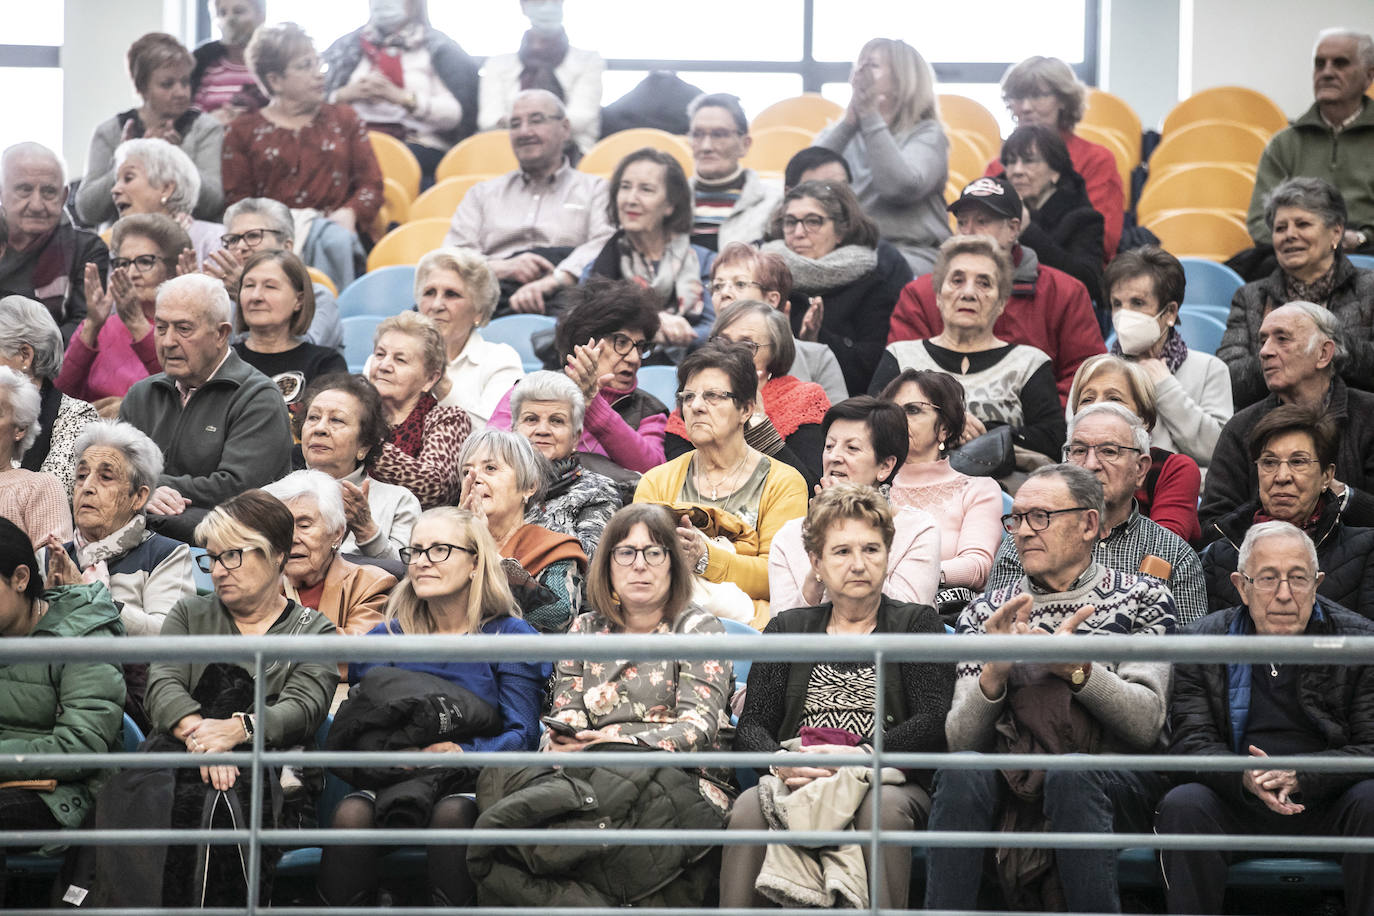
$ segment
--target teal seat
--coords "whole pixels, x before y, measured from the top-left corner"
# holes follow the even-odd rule
[[[1374,270],[1374,255],[1351,254],[1347,256],[1353,266],[1359,269],[1370,270]]]
[[[214,589],[212,580],[209,574],[201,570],[197,563],[199,557],[207,553],[204,547],[192,546],[190,550],[192,559],[192,574],[198,595],[207,595],[212,593]]]
[[[1228,308],[1236,291],[1244,285],[1244,280],[1238,273],[1225,265],[1208,259],[1192,257],[1179,258],[1184,269],[1186,284],[1182,306],[1207,305],[1221,306]]]
[[[677,385],[677,370],[675,366],[642,366],[637,373],[637,382],[639,387],[656,398],[671,410],[676,407]]]
[[[415,266],[411,265],[394,265],[374,269],[360,276],[337,297],[340,317],[372,316],[389,317],[410,309],[414,303]]]
[[[384,316],[372,315],[356,315],[342,319],[344,343],[344,355],[350,372],[356,374],[362,373],[366,362],[373,352],[373,343],[377,327],[384,320]]]
[[[1215,313],[1184,307],[1179,314],[1179,331],[1189,348],[1215,356],[1226,327],[1225,320],[1217,317]]]
[[[526,372],[532,372],[543,368],[543,363],[534,352],[532,337],[537,333],[551,329],[555,326],[555,319],[546,315],[519,314],[502,317],[490,322],[481,332],[484,339],[493,342],[505,343],[516,349],[520,356]]]

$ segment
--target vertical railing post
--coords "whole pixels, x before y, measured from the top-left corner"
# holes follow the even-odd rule
[[[880,648],[874,651],[875,683],[873,746],[873,756],[870,795],[871,812],[869,881],[870,909],[875,916],[879,913],[879,890],[881,886],[883,869],[881,835],[882,809],[881,805],[884,719],[885,714],[884,691],[883,653]]]
[[[254,718],[255,726],[253,730],[251,772],[252,770],[249,852],[246,910],[247,916],[255,916],[257,910],[261,870],[260,845],[264,770],[261,757],[265,741],[265,673],[263,654],[260,650],[254,656]]]

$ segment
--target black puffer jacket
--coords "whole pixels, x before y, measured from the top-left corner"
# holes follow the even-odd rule
[[[1038,210],[1031,212],[1030,223],[1023,227],[1018,241],[1036,252],[1042,264],[1064,271],[1084,284],[1094,302],[1101,303],[1103,276],[1103,217],[1092,205],[1087,195],[1083,180],[1075,171],[1061,176],[1057,189]]]
[[[1348,526],[1342,522],[1339,501],[1326,492],[1322,517],[1309,535],[1316,545],[1319,568],[1325,575],[1317,591],[1321,596],[1374,620],[1374,528]],[[1230,579],[1230,574],[1237,571],[1239,546],[1250,527],[1260,504],[1256,501],[1240,507],[1216,522],[1212,534],[1221,536],[1203,551],[1200,557],[1205,578],[1209,612],[1241,604],[1241,598]]]
[[[1318,756],[1374,757],[1374,665],[1305,665],[1299,670],[1299,703],[1328,746]],[[1169,713],[1171,754],[1197,756],[1231,754],[1233,750],[1228,666],[1224,664],[1179,664],[1175,666],[1172,702]],[[1333,799],[1356,782],[1374,775],[1374,759],[1368,773],[1298,772],[1303,802],[1309,806]],[[1374,623],[1330,602],[1322,600],[1322,620],[1313,615],[1304,636],[1374,635]],[[1197,772],[1183,780],[1203,783],[1230,801],[1243,805],[1254,799],[1242,787],[1239,772]],[[1231,632],[1240,614],[1249,612],[1243,607],[1234,607],[1207,616],[1183,628],[1184,634],[1223,635]]]
[[[715,867],[707,858],[712,847],[680,845],[642,846],[618,845],[608,839],[608,845],[468,846],[468,867],[482,906],[539,906],[555,902],[560,906],[605,906],[702,907]],[[478,780],[479,828],[724,828],[725,813],[703,797],[700,776],[680,768],[531,767],[515,769],[484,768]],[[610,744],[605,750],[632,750],[632,745]]]

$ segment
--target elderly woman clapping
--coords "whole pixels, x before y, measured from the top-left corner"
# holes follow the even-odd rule
[[[27,533],[36,546],[52,536],[64,541],[71,536],[71,517],[65,488],[55,475],[15,466],[38,438],[41,403],[39,392],[26,376],[12,369],[0,366],[0,515],[11,520]]]
[[[160,213],[173,219],[185,230],[192,241],[198,267],[213,252],[223,247],[221,239],[226,229],[221,223],[195,219],[191,216],[202,181],[195,165],[183,150],[161,139],[145,138],[125,141],[115,151],[115,181],[111,194],[118,217],[135,214]]]
[[[556,532],[576,536],[588,558],[593,555],[607,521],[622,504],[614,480],[583,467],[575,447],[581,436],[585,406],[581,389],[564,374],[539,370],[521,380],[511,393],[512,428],[528,440],[550,462],[550,471],[539,499],[530,502],[526,512],[526,521]]]
[[[8,296],[0,300],[0,328],[5,329],[0,341],[0,364],[22,373],[37,387],[40,397],[39,434],[33,445],[25,452],[21,465],[24,469],[54,474],[67,491],[71,491],[74,445],[82,430],[99,416],[91,404],[60,392],[53,383],[62,365],[64,349],[61,333],[48,310],[38,302],[21,296]]]

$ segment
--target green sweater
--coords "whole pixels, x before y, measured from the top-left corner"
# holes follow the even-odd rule
[[[96,662],[66,664],[56,662],[0,665],[0,754],[77,753],[103,753],[119,748],[126,688],[121,670],[115,664]],[[119,612],[104,584],[94,583],[49,589],[42,597],[49,605],[30,637],[123,636],[124,631]],[[39,793],[62,827],[77,827],[91,807],[93,786],[102,771],[95,769],[55,768],[45,763],[41,767],[19,763],[0,767],[0,780],[56,778],[60,783],[54,791]]]
[[[1331,183],[1342,193],[1348,211],[1347,228],[1374,236],[1374,103],[1364,98],[1361,114],[1338,135],[1323,120],[1315,104],[1288,128],[1279,132],[1271,139],[1260,160],[1247,218],[1247,227],[1253,239],[1259,244],[1272,243],[1272,234],[1264,219],[1264,199],[1281,181],[1298,176],[1321,178]]]

